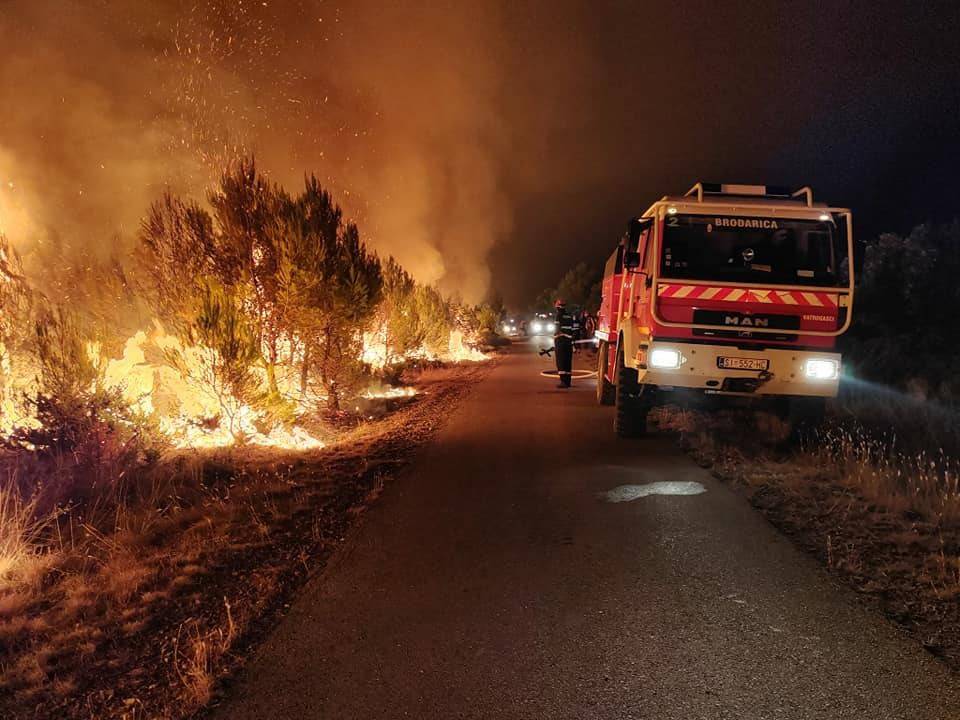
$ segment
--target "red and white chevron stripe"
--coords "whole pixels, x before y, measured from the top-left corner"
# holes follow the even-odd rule
[[[719,302],[752,302],[791,306],[834,308],[838,307],[838,295],[834,293],[808,291],[764,289],[666,283],[661,283],[658,287],[658,296],[664,298],[699,300],[707,300]]]

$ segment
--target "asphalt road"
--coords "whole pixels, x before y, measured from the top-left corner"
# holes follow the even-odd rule
[[[592,379],[564,392],[537,374],[547,362],[523,349],[508,355],[459,407],[413,469],[395,480],[260,650],[215,717],[226,719],[502,718],[506,719],[765,718],[947,719],[960,717],[958,680],[933,658],[838,586],[739,497],[688,460],[667,436],[620,442],[613,436],[611,409],[596,406]]]

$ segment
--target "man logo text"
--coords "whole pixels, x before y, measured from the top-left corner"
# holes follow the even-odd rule
[[[753,327],[757,328],[762,327],[764,328],[769,327],[769,319],[756,317],[724,316],[724,325],[733,325],[743,327]]]

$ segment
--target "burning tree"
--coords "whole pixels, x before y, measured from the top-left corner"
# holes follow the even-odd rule
[[[453,330],[453,313],[451,305],[436,288],[424,285],[418,285],[415,294],[416,308],[424,347],[435,354],[440,354],[446,351],[449,345],[450,334]]]
[[[383,299],[377,314],[378,333],[385,349],[383,364],[388,365],[401,362],[407,357],[420,351],[438,355],[446,351],[452,326],[452,305],[435,288],[419,284],[391,257],[383,265]]]
[[[18,407],[20,403],[13,385],[15,358],[24,354],[29,342],[28,326],[32,303],[32,295],[24,278],[21,260],[5,237],[0,234],[0,430],[8,430],[23,413]]]
[[[283,241],[279,271],[285,307],[283,313],[292,347],[300,347],[300,395],[306,396],[312,381],[322,386],[330,409],[337,409],[344,393],[353,390],[365,371],[362,361],[363,338],[382,296],[383,279],[379,259],[365,248],[355,224],[343,222],[341,210],[312,175],[306,182],[304,192],[297,198],[286,203]]]
[[[396,372],[406,360],[424,358],[483,359],[470,345],[475,317],[431,287],[419,284],[391,258],[384,265],[365,245],[358,230],[314,176],[308,176],[300,193],[293,194],[261,175],[251,159],[230,165],[204,204],[167,193],[151,206],[142,224],[134,257],[101,259],[92,254],[74,266],[52,263],[38,291],[25,282],[16,254],[0,239],[0,432],[12,438],[16,427],[66,428],[69,423],[53,415],[91,410],[91,417],[116,417],[115,427],[159,428],[176,446],[220,446],[247,442],[314,448],[323,443],[293,424],[321,409],[339,410],[344,400],[367,391],[372,372],[388,365]],[[44,440],[19,434],[24,444],[44,445]]]
[[[302,406],[317,386],[330,408],[337,409],[344,393],[352,389],[365,370],[360,360],[363,334],[381,297],[382,280],[379,260],[365,248],[356,225],[343,221],[342,212],[315,177],[309,177],[301,194],[295,197],[260,176],[252,161],[243,160],[228,170],[210,197],[211,213],[194,203],[167,196],[153,206],[141,230],[141,253],[150,296],[159,318],[176,330],[182,341],[201,343],[217,352],[216,373],[219,384],[279,415],[292,410],[294,402]],[[244,364],[262,367],[266,392],[257,398],[247,389],[255,380],[237,369]],[[217,301],[212,304],[212,288],[216,288]]]
[[[385,364],[393,364],[423,344],[423,336],[416,304],[415,296],[417,285],[413,279],[393,257],[389,257],[383,265],[383,298],[378,314],[377,322],[386,352]]]

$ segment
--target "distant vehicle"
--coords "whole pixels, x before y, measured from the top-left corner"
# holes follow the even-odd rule
[[[759,186],[697,184],[683,196],[664,197],[633,222],[606,264],[598,324],[598,402],[616,406],[615,432],[625,437],[644,433],[648,411],[657,404],[707,396],[770,400],[782,409],[797,428],[814,424],[823,415],[825,398],[837,395],[841,365],[834,340],[850,327],[854,292],[852,220],[850,210],[814,203],[810,187],[792,191]]]
[[[501,321],[500,334],[507,337],[518,337],[526,334],[526,322],[516,318],[508,317]]]
[[[528,325],[530,335],[534,336],[553,335],[556,330],[556,326],[553,315],[541,312],[536,312]]]

